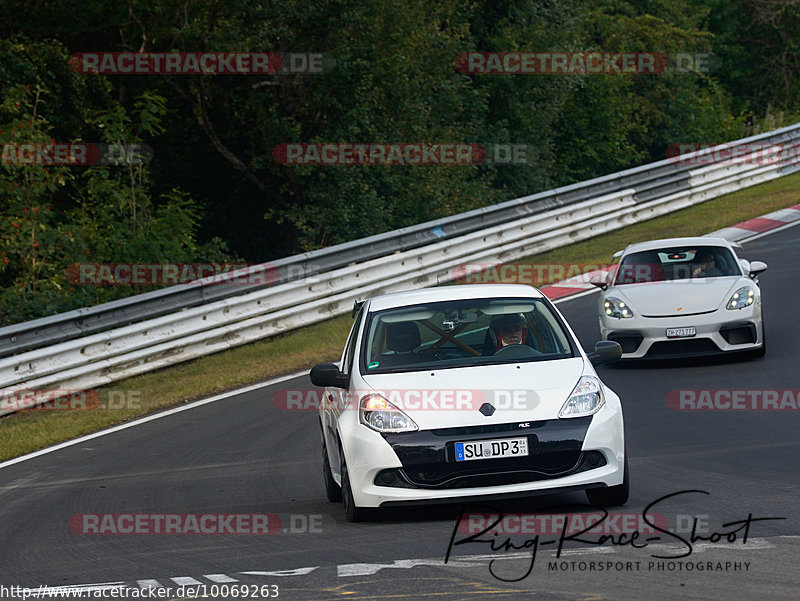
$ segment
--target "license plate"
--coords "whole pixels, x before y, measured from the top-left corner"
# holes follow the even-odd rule
[[[684,327],[682,328],[670,328],[666,329],[666,337],[670,338],[687,337],[691,337],[696,335],[696,327]]]
[[[458,442],[455,444],[456,456],[456,461],[465,461],[482,459],[512,457],[528,456],[528,443],[527,438],[510,438],[508,439],[487,440],[468,442]]]

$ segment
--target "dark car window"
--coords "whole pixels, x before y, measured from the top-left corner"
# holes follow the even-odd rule
[[[615,284],[631,284],[726,276],[741,275],[741,270],[733,254],[724,246],[686,246],[651,250],[632,253],[623,257],[617,269]]]
[[[371,313],[365,333],[363,345],[363,361],[360,367],[363,374],[448,368],[498,363],[560,359],[575,356],[575,347],[560,317],[541,299],[524,298],[520,299],[476,299],[428,303]],[[498,338],[497,330],[508,321],[513,322],[519,342],[512,344]]]

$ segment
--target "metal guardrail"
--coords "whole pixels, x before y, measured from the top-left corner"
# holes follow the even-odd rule
[[[508,261],[555,248],[689,206],[744,187],[779,177],[788,170],[784,165],[751,165],[741,161],[691,168],[669,161],[660,162],[444,219],[266,264],[264,269],[287,268],[272,286],[224,286],[214,283],[187,284],[0,330],[6,336],[14,327],[18,337],[38,332],[49,341],[60,341],[0,359],[0,389],[86,389],[249,342],[347,312],[355,299],[390,291],[432,285],[453,279],[463,263]],[[778,143],[800,140],[800,124],[731,144]],[[289,264],[314,275],[293,280],[288,275]],[[104,323],[116,326],[109,330],[84,333]],[[0,415],[12,411],[0,402]],[[19,338],[10,344],[26,348]],[[324,261],[317,271],[317,259]]]
[[[606,176],[562,187],[449,217],[282,259],[249,268],[250,273],[269,270],[275,275],[268,284],[222,285],[213,277],[188,284],[174,286],[90,307],[0,328],[0,357],[44,347],[164,315],[264,289],[310,275],[325,273],[351,264],[409,250],[529,216],[577,203],[587,198],[630,188],[635,188],[634,200],[638,203],[645,203],[664,194],[689,189],[690,165],[664,160]],[[731,147],[752,144],[791,142],[800,139],[800,124],[729,143]]]

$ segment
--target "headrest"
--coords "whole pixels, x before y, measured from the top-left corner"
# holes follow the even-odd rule
[[[386,324],[386,345],[388,349],[397,352],[408,352],[419,346],[421,341],[419,330],[417,324],[413,322],[399,322],[395,323],[390,323]]]

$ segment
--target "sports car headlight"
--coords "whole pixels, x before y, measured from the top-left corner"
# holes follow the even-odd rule
[[[581,417],[591,415],[597,412],[603,405],[605,401],[601,385],[598,379],[592,376],[582,376],[558,414],[558,418],[564,418]]]
[[[604,302],[604,311],[607,316],[618,318],[630,318],[634,316],[629,306],[623,301],[614,297],[608,297]]]
[[[726,308],[730,310],[743,308],[753,304],[755,293],[753,289],[749,286],[744,286],[736,291],[729,300]]]
[[[400,409],[378,394],[369,394],[362,397],[359,404],[359,418],[361,423],[379,432],[402,432],[419,430],[417,424]]]

